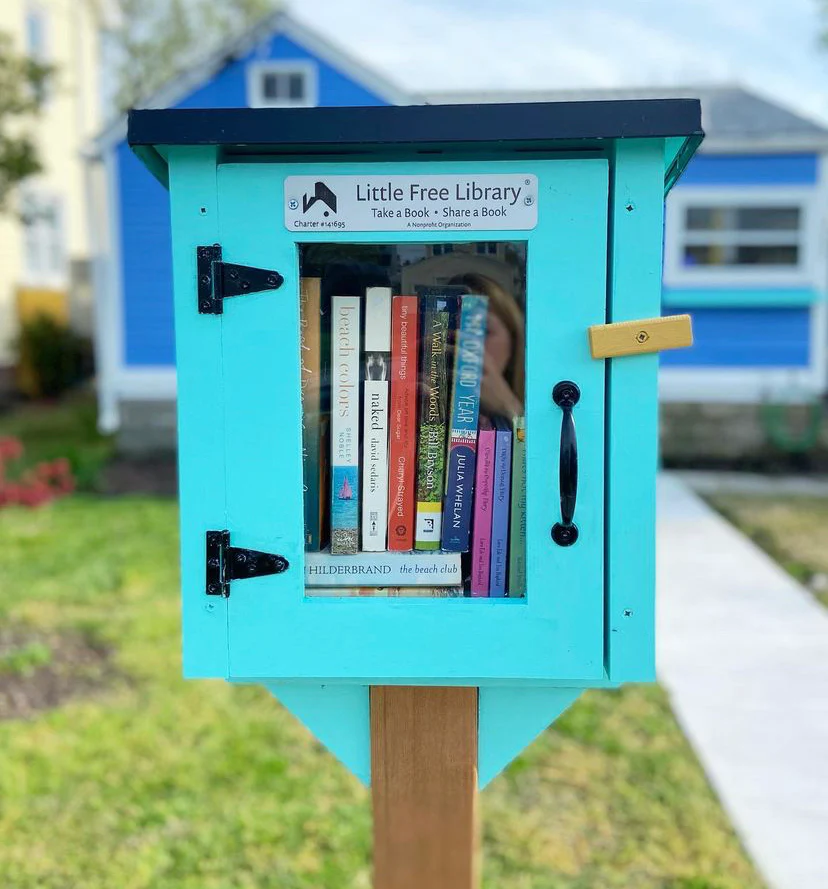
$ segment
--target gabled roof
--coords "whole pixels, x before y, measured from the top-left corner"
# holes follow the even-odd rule
[[[507,101],[527,102],[608,100],[617,99],[697,98],[701,100],[703,125],[706,135],[704,147],[708,150],[749,149],[760,151],[777,149],[828,150],[828,129],[777,103],[739,85],[706,85],[697,87],[508,91],[464,91],[427,93],[422,97],[424,101],[435,104],[496,103]]]
[[[328,63],[343,75],[360,84],[392,105],[409,105],[418,100],[341,49],[301,23],[281,9],[256,23],[234,40],[222,45],[136,106],[145,109],[156,109],[173,107],[215,77],[223,70],[270,40],[277,34],[283,34],[319,59]],[[95,156],[126,138],[127,128],[127,115],[123,114],[105,128],[95,140],[90,154]]]

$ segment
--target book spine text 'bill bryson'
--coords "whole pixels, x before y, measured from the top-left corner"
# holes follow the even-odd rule
[[[513,439],[511,509],[508,583],[509,597],[523,597],[526,593],[526,517],[525,418],[519,417],[513,420]]]
[[[435,550],[440,548],[442,508],[445,475],[448,362],[448,341],[454,313],[452,309],[456,298],[426,297],[421,300],[421,348],[419,381],[421,388],[417,464],[417,496],[415,550]]]

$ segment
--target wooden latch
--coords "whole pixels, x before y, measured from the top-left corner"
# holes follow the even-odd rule
[[[590,349],[593,358],[610,358],[657,352],[664,350],[690,347],[693,343],[692,325],[690,314],[677,315],[591,326],[588,330]]]

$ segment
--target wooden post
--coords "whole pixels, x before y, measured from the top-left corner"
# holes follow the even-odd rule
[[[371,688],[371,749],[374,826],[374,889],[479,889],[479,849],[477,811],[477,727],[478,689],[472,688],[415,687],[387,686]]]

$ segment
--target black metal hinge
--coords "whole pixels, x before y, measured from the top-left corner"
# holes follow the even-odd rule
[[[197,246],[198,310],[200,314],[223,314],[223,298],[277,289],[281,286],[284,280],[283,276],[276,271],[223,262],[221,245]]]
[[[282,573],[290,566],[284,556],[230,546],[230,531],[206,531],[206,586],[205,591],[207,595],[230,597],[230,581]]]

